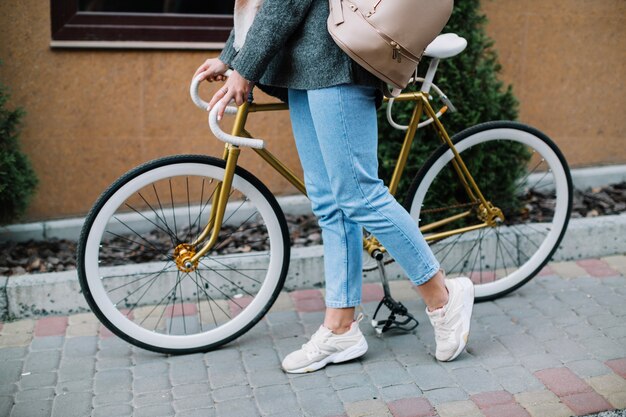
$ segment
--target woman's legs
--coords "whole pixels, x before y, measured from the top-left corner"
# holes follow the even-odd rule
[[[304,171],[304,179],[308,195],[312,203],[312,208],[319,221],[322,232],[325,256],[326,304],[327,308],[324,326],[339,334],[348,330],[354,318],[354,306],[361,303],[362,237],[362,230],[360,226],[346,218],[338,207],[334,198],[317,138],[308,102],[307,90],[289,90],[290,115],[298,152]]]
[[[375,92],[373,88],[347,84],[334,87],[307,91],[309,106],[320,151],[336,204],[347,220],[364,227],[375,236],[404,270],[415,285],[423,285],[439,272],[440,266],[412,218],[404,208],[394,198],[378,176],[378,157],[377,153],[378,135],[375,102]]]

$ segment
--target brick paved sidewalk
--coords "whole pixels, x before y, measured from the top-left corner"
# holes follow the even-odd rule
[[[434,358],[434,336],[424,312],[424,307],[408,281],[391,283],[392,293],[419,318],[421,324],[413,333],[376,336],[367,319],[361,323],[371,348],[363,358],[310,374],[288,375],[279,370],[280,359],[306,341],[322,322],[323,293],[314,289],[282,294],[270,313],[248,333],[221,349],[209,353],[174,357],[152,353],[131,346],[104,330],[91,313],[0,324],[0,416],[51,416],[221,416],[355,416],[396,417],[561,416],[582,415],[626,406],[626,255],[607,258],[550,264],[541,274],[509,297],[476,305],[468,351],[451,363],[438,363]],[[364,309],[370,317],[383,291],[378,284],[365,284],[363,293]]]

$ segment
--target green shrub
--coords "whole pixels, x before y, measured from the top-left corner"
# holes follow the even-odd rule
[[[18,220],[25,211],[33,194],[38,181],[26,155],[20,151],[18,140],[20,123],[25,111],[21,109],[9,110],[5,108],[9,95],[6,87],[0,84],[0,224],[8,224]]]
[[[451,135],[478,123],[495,120],[516,120],[518,113],[518,103],[513,94],[511,85],[505,86],[497,77],[500,70],[497,54],[493,48],[493,42],[485,33],[486,17],[481,13],[479,0],[466,0],[456,3],[452,16],[443,33],[456,33],[468,40],[468,48],[458,56],[441,61],[435,82],[449,97],[457,109],[457,113],[447,112],[442,119],[447,131]],[[523,149],[513,149],[515,155],[503,155],[502,152],[489,155],[482,155],[483,161],[466,162],[472,173],[483,178],[501,182],[503,177],[495,174],[503,172],[510,173],[498,187],[504,190],[511,190],[514,182],[527,160],[527,155]],[[419,169],[428,157],[441,143],[431,126],[418,130],[408,162],[396,196],[401,203],[412,180]],[[379,175],[387,181],[390,179],[404,138],[404,132],[392,128],[387,122],[385,113],[381,111],[379,115]],[[393,109],[394,119],[404,124],[408,123],[414,105],[410,103],[395,103]],[[429,60],[425,57],[419,68],[419,74],[425,74]],[[490,172],[490,176],[481,176],[481,166]],[[432,106],[437,109],[442,105],[435,101]],[[450,194],[451,190],[442,189],[441,194]]]

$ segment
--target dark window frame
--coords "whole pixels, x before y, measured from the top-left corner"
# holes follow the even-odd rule
[[[50,5],[52,37],[52,42],[75,41],[95,42],[108,41],[115,41],[195,43],[222,43],[226,41],[233,25],[233,15],[202,15],[121,13],[87,12],[79,11],[77,0],[51,0]]]

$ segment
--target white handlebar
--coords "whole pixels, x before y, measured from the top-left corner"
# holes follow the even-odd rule
[[[240,137],[228,134],[222,130],[218,123],[217,116],[221,108],[225,105],[220,101],[209,111],[208,121],[210,129],[215,136],[221,141],[238,146],[245,146],[260,149],[264,148],[264,141],[260,139]],[[208,109],[209,104],[200,98],[199,93],[199,85],[202,80],[199,76],[192,80],[190,87],[190,95],[192,100],[196,106],[205,111]],[[238,113],[238,107],[229,105],[227,105],[225,109],[225,114],[233,115]],[[228,76],[232,73],[232,70],[229,70],[223,75]]]

